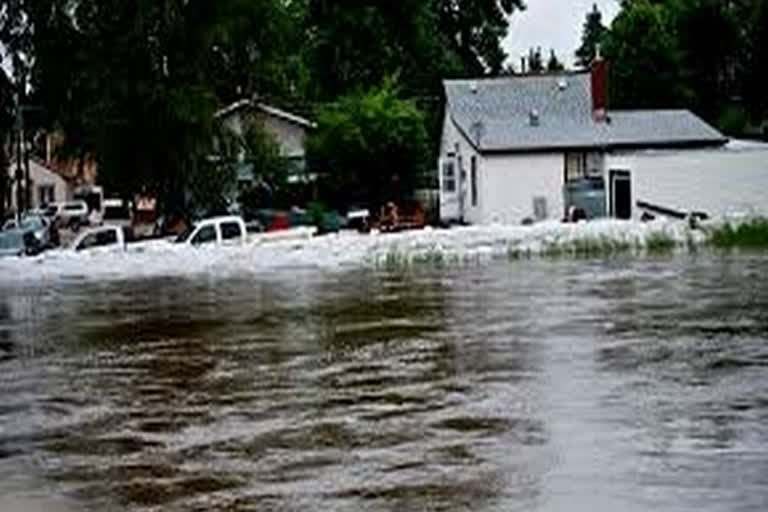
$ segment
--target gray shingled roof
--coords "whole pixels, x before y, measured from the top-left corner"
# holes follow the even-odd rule
[[[722,144],[728,141],[723,135],[687,110],[660,110],[610,111],[608,123],[596,123],[592,116],[590,73],[569,74],[473,80],[450,80],[445,82],[448,114],[456,125],[481,151],[498,152],[540,151],[569,148],[592,148],[651,147]],[[531,126],[530,114],[534,109],[539,115],[539,126]]]

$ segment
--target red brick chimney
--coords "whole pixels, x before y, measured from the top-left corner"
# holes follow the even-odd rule
[[[608,63],[601,55],[598,47],[596,56],[591,65],[591,83],[592,97],[593,117],[596,122],[604,122],[607,116],[608,98]]]

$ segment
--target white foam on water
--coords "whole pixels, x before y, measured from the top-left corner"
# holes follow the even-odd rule
[[[392,234],[371,234],[343,233],[317,237],[311,240],[239,247],[214,247],[194,248],[161,241],[133,246],[127,252],[92,254],[63,251],[51,251],[34,258],[7,258],[0,260],[0,282],[43,283],[61,280],[101,281],[163,277],[194,277],[204,275],[220,277],[309,269],[333,270],[360,267],[432,261],[460,263],[483,261],[506,256],[532,256],[554,252],[575,253],[590,247],[643,250],[661,237],[680,246],[705,243],[707,237],[701,231],[690,230],[684,222],[660,220],[648,223],[611,220],[602,220],[577,224],[550,222],[525,227],[499,225],[455,228],[445,230],[429,229]]]

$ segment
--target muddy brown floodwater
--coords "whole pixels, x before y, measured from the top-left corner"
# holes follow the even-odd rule
[[[699,254],[640,259],[520,261],[461,267],[428,266],[388,271],[285,271],[240,279],[122,281],[103,285],[60,280],[23,288],[0,285],[0,510],[69,510],[579,511],[763,511],[768,509],[768,254]]]

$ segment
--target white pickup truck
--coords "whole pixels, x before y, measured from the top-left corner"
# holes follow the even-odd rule
[[[239,217],[218,217],[200,221],[176,239],[176,247],[238,246],[257,245],[273,242],[295,242],[311,239],[316,233],[316,227],[304,227],[268,233],[248,234],[244,221]],[[77,237],[70,247],[72,251],[80,253],[108,253],[129,251],[140,252],[168,249],[167,241],[160,240],[127,244],[128,237],[123,226],[106,225],[101,227],[86,230]]]
[[[123,227],[119,226],[104,226],[96,228],[89,229],[81,233],[73,242],[70,249],[76,252],[100,253],[109,252],[121,252],[126,250],[126,235]]]
[[[294,242],[308,240],[317,234],[316,227],[300,227],[279,231],[264,233],[249,234],[244,221],[241,217],[231,216],[206,219],[196,223],[176,239],[177,243],[198,247],[208,245],[228,246],[249,245],[258,245],[266,243],[283,242]]]

